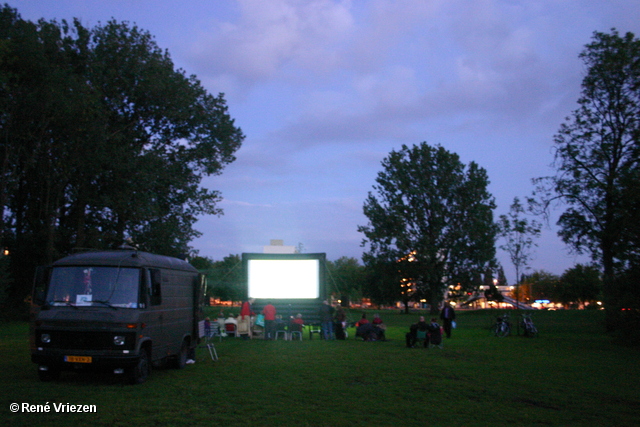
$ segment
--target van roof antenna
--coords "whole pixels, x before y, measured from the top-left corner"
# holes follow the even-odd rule
[[[134,244],[133,240],[130,238],[126,238],[124,242],[119,248],[125,250],[133,250],[137,252],[138,250],[138,246]]]

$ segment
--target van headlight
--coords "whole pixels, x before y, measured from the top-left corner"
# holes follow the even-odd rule
[[[45,344],[49,344],[51,341],[51,337],[49,333],[43,333],[40,338],[42,343]]]
[[[119,346],[121,346],[125,344],[125,336],[121,335],[116,335],[113,337],[113,341],[114,345]]]

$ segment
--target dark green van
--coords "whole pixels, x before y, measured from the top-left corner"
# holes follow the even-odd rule
[[[39,377],[44,381],[57,379],[62,371],[88,371],[101,370],[126,375],[130,383],[143,383],[151,372],[151,366],[169,361],[179,368],[185,367],[188,355],[195,350],[199,337],[198,330],[204,286],[203,278],[194,267],[184,260],[128,249],[109,251],[82,252],[60,259],[50,266],[38,268],[34,284],[30,340],[32,361],[37,364]]]

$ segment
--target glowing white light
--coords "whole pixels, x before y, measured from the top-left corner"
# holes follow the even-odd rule
[[[319,273],[320,263],[318,259],[284,260],[251,259],[248,263],[248,294],[250,298],[267,299],[312,299],[319,298]]]

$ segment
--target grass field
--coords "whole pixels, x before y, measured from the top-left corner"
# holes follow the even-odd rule
[[[419,314],[404,315],[397,312],[380,312],[388,327],[386,342],[365,342],[353,339],[354,329],[347,341],[323,341],[305,334],[303,342],[226,339],[215,343],[220,360],[213,363],[205,348],[198,348],[197,363],[182,370],[155,369],[147,382],[136,386],[125,385],[112,376],[94,376],[65,373],[59,382],[42,383],[37,380],[36,365],[30,363],[26,323],[0,324],[0,386],[2,390],[1,419],[9,426],[165,426],[455,426],[637,426],[640,422],[640,350],[614,345],[602,331],[603,312],[593,311],[555,311],[534,313],[534,320],[540,331],[538,339],[513,336],[498,338],[491,336],[489,331],[497,313],[490,311],[458,312],[458,326],[451,339],[445,339],[444,349],[405,349],[404,334]],[[54,412],[52,404],[96,405],[96,413]],[[10,403],[52,406],[49,413],[10,412]],[[356,320],[361,312],[352,310],[351,317]]]

